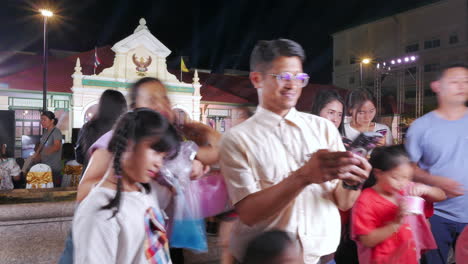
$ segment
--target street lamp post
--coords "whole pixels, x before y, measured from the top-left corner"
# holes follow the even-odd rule
[[[53,12],[49,10],[45,9],[41,9],[40,12],[43,17],[43,111],[47,111],[47,65],[48,61],[47,46],[47,22],[48,18],[53,16]]]
[[[361,60],[359,64],[360,64],[360,89],[363,89],[363,70],[362,65],[364,64],[368,64],[372,61],[368,58],[365,58]]]

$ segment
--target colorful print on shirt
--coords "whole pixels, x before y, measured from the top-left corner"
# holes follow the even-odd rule
[[[146,234],[145,245],[145,253],[148,263],[155,264],[172,264],[169,251],[169,242],[164,224],[164,220],[161,213],[156,210],[157,209],[151,207],[146,210],[144,219],[145,223],[145,230]]]

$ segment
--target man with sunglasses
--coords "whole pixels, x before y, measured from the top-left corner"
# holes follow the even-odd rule
[[[365,159],[345,151],[338,131],[331,122],[323,118],[296,111],[295,105],[309,79],[302,67],[305,56],[302,47],[294,41],[283,39],[268,41],[260,41],[253,50],[250,63],[251,69],[250,78],[259,95],[259,104],[255,115],[232,129],[223,137],[221,145],[220,162],[231,200],[240,218],[232,233],[230,249],[236,259],[241,262],[247,242],[265,230],[280,229],[291,233],[304,263],[326,263],[324,256],[332,254],[337,248],[340,237],[340,218],[338,209],[349,210],[360,193],[361,183],[369,176],[370,166]]]

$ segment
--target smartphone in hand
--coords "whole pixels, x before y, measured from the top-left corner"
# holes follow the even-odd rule
[[[369,152],[376,147],[377,143],[385,136],[378,132],[363,132],[351,143],[349,149],[350,151],[363,157],[366,157]]]

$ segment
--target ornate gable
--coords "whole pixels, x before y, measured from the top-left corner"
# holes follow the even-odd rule
[[[135,80],[142,77],[149,76],[158,78],[164,82],[177,83],[181,83],[174,75],[169,73],[167,69],[166,58],[171,52],[166,46],[159,41],[156,37],[151,34],[146,25],[146,21],[141,17],[138,27],[135,30],[133,34],[120,41],[113,46],[112,49],[115,53],[114,63],[112,67],[103,70],[98,76],[118,79],[131,80]]]

